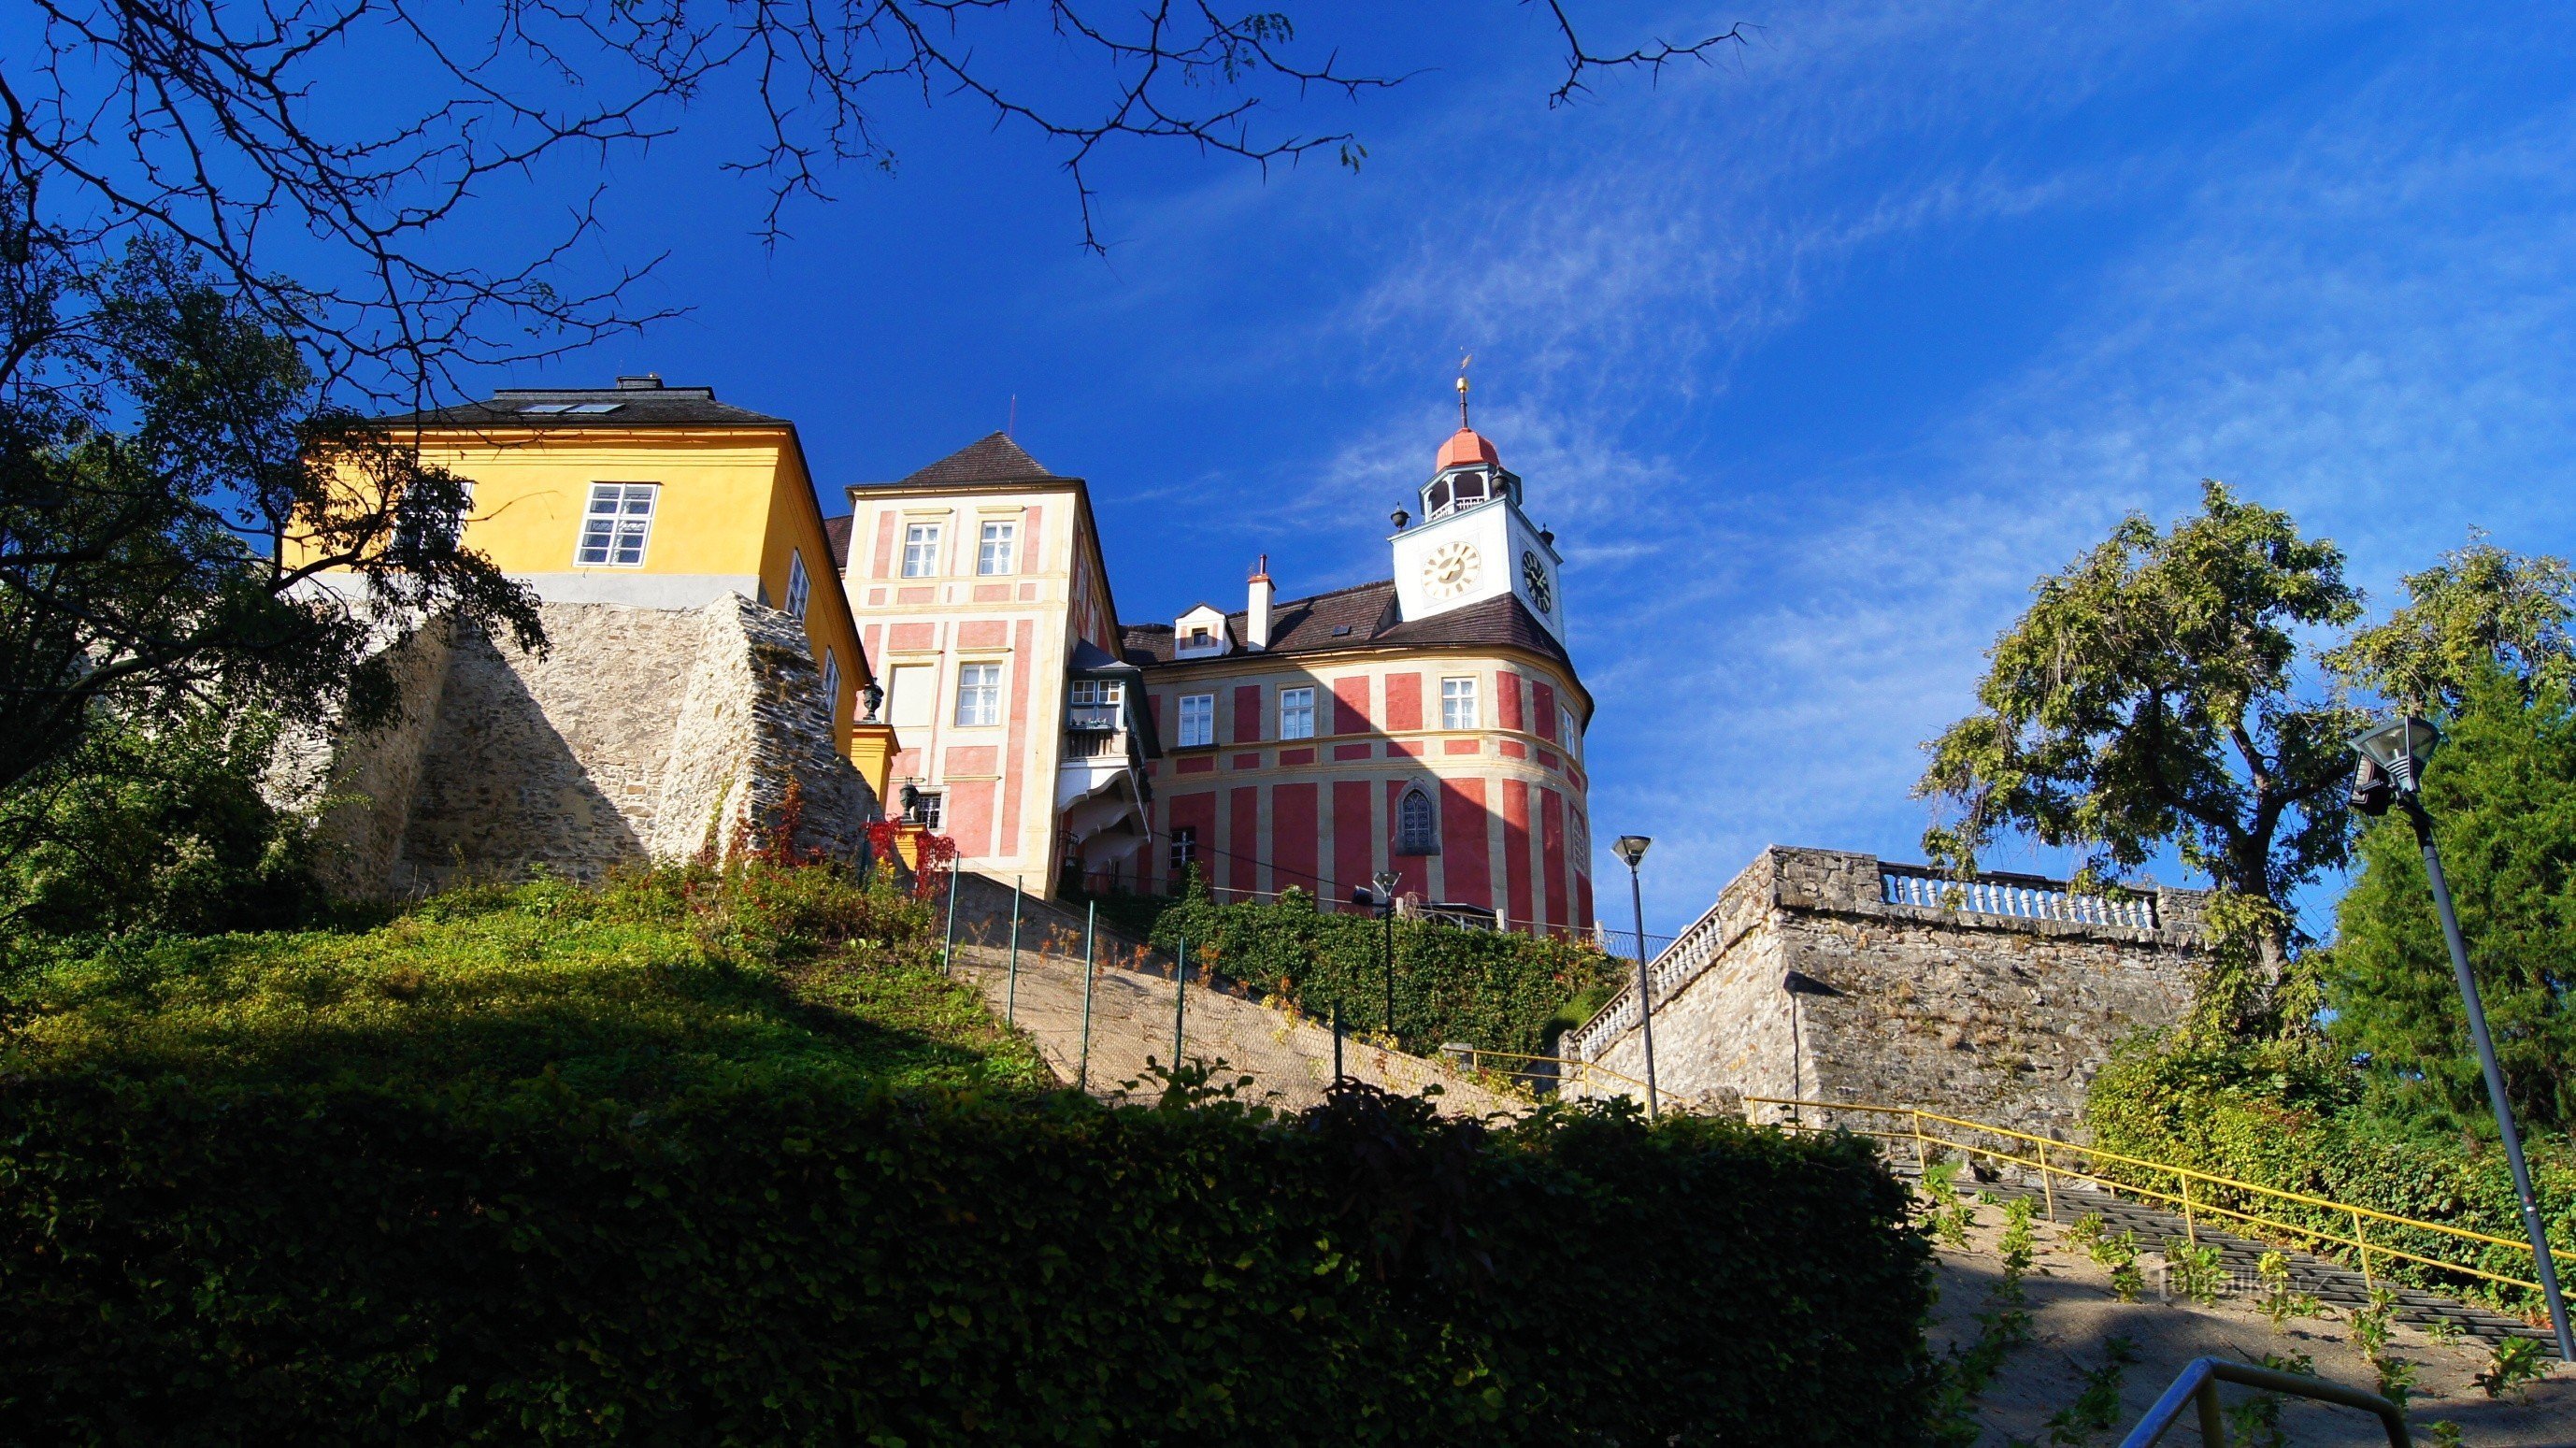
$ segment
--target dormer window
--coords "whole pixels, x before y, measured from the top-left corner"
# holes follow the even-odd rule
[[[1202,604],[1177,619],[1174,626],[1174,657],[1180,659],[1188,659],[1221,656],[1230,650],[1230,638],[1223,614],[1211,606]]]

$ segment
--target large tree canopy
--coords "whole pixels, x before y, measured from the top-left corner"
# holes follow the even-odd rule
[[[2563,689],[2528,695],[2521,680],[2490,661],[2473,673],[2422,787],[2516,1114],[2541,1131],[2576,1125],[2576,845],[2576,720]],[[2326,980],[2333,1040],[2363,1065],[2379,1111],[2450,1129],[2492,1130],[2492,1118],[2412,826],[2393,814],[2372,827],[2360,841],[2361,874],[2343,900]]]
[[[533,596],[457,541],[466,485],[351,417],[321,405],[296,346],[198,273],[184,252],[138,239],[125,258],[93,276],[58,272],[21,300],[12,335],[26,342],[19,387],[0,392],[0,795],[67,757],[102,716],[177,719],[200,707],[258,708],[291,722],[344,710],[355,725],[386,717],[394,699],[378,643],[433,612],[510,630],[529,647],[542,642]],[[60,295],[78,296],[80,321],[60,325],[52,308]]]
[[[2286,904],[2292,891],[2346,860],[2352,710],[2300,693],[2301,630],[2349,624],[2360,612],[2360,595],[2343,580],[2343,554],[2329,541],[2303,539],[2287,514],[2242,501],[2215,481],[2204,483],[2202,511],[2162,530],[2140,514],[2123,519],[2108,539],[2036,587],[2036,603],[1995,645],[1977,694],[1982,708],[1926,745],[1930,760],[1916,792],[1949,805],[1950,818],[1926,831],[1925,846],[1935,859],[1964,870],[1999,833],[2016,830],[2083,853],[2088,873],[2110,882],[2129,877],[2167,845],[2240,904],[2265,966],[2277,978],[2297,931]]]
[[[2466,545],[2442,556],[2435,566],[2400,580],[2409,601],[2383,623],[2362,631],[2324,656],[2326,664],[2350,684],[2374,693],[2387,703],[2430,713],[2447,712],[2462,705],[2472,682],[2500,667],[2519,679],[2530,697],[2545,692],[2563,695],[2576,683],[2576,644],[2571,644],[2569,622],[2576,617],[2576,577],[2563,560],[2549,556],[2521,558],[2474,535]]]

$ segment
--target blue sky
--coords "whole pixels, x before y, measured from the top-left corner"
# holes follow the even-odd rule
[[[1595,7],[1601,40],[1749,22],[1754,42],[1710,67],[1603,84],[1591,102],[1551,112],[1554,54],[1526,6],[1458,3],[1296,8],[1302,31],[1364,64],[1425,72],[1361,106],[1318,102],[1295,122],[1359,130],[1369,163],[1257,173],[1179,152],[1125,152],[1099,175],[1106,259],[1081,252],[1071,191],[1042,144],[958,110],[892,111],[900,171],[840,176],[833,205],[800,207],[775,252],[754,243],[757,192],[716,170],[725,138],[702,132],[613,160],[600,262],[669,252],[646,296],[689,315],[513,381],[590,380],[646,369],[797,420],[826,487],[899,475],[1004,423],[1049,467],[1091,479],[1124,614],[1166,619],[1201,597],[1235,606],[1257,552],[1290,595],[1385,575],[1385,516],[1418,482],[1453,418],[1453,364],[1472,350],[1478,419],[1561,542],[1577,657],[1602,706],[1592,734],[1595,837],[1647,832],[1650,929],[1673,930],[1767,842],[1917,855],[1919,742],[1968,709],[1983,652],[2029,589],[2133,508],[2170,518],[2214,475],[2342,543],[2372,598],[2478,526],[2517,551],[2569,552],[2576,412],[2576,103],[2568,91],[2576,18],[2538,7],[2444,14],[2386,6],[1938,4]],[[2008,848],[1994,865],[2049,869],[2055,860]]]

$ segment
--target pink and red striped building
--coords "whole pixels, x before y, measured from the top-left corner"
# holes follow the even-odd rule
[[[1170,623],[1120,625],[1084,481],[1051,474],[999,433],[895,483],[851,488],[852,516],[839,524],[847,592],[901,745],[893,773],[974,869],[1053,895],[1071,885],[1168,891],[1193,863],[1228,897],[1264,897],[1293,888],[1340,903],[1387,871],[1420,903],[1474,909],[1525,930],[1590,930],[1592,857],[1582,739],[1594,709],[1566,647],[1554,538],[1525,517],[1520,484],[1486,439],[1463,426],[1440,450],[1415,514],[1396,512],[1390,579],[1300,598],[1278,600],[1265,563],[1254,568],[1241,610],[1199,605]]]

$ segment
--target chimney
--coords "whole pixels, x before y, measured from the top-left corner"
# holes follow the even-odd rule
[[[1265,553],[1260,559],[1249,581],[1246,629],[1246,641],[1249,649],[1255,651],[1266,650],[1270,640],[1273,585],[1267,571],[1267,557]]]
[[[617,390],[660,390],[664,385],[659,375],[654,373],[621,375],[616,378]]]

